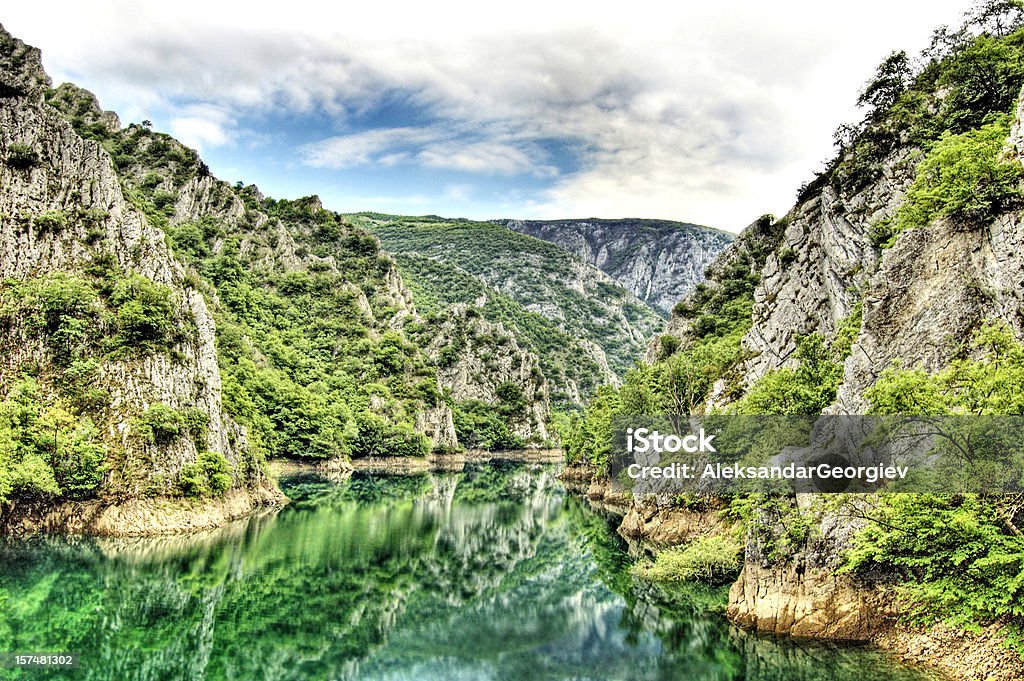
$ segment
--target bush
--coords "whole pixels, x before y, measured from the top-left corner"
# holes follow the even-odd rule
[[[1019,163],[1001,161],[1001,152],[1009,130],[1009,117],[1004,115],[981,128],[956,135],[947,132],[936,142],[918,167],[915,179],[908,191],[906,200],[897,213],[893,228],[894,236],[907,229],[924,226],[936,218],[947,217],[961,223],[979,224],[1018,204],[1021,198],[1019,185],[1024,173]],[[884,244],[892,245],[894,237]]]
[[[34,217],[33,224],[42,232],[47,232],[59,230],[65,228],[67,224],[67,218],[64,212],[59,210],[48,210]]]
[[[679,338],[670,334],[663,334],[658,339],[658,359],[663,360],[671,356],[679,349],[681,342]]]
[[[457,439],[465,447],[489,450],[510,449],[522,446],[522,442],[512,436],[507,425],[496,408],[481,401],[472,400],[454,405],[452,410]]]
[[[361,457],[407,456],[424,457],[430,453],[430,440],[424,435],[415,431],[408,425],[390,423],[382,417],[369,412],[364,412],[355,416],[357,431],[352,443],[352,456]]]
[[[12,496],[60,496],[77,499],[89,496],[101,484],[106,468],[104,460],[107,451],[99,442],[99,433],[90,419],[74,416],[60,400],[45,400],[37,383],[31,379],[26,379],[13,386],[6,399],[0,403],[0,503]]]
[[[910,615],[925,622],[944,620],[963,626],[983,625],[999,618],[1009,618],[1019,629],[1024,623],[1024,539],[1010,529],[1000,508],[1000,499],[965,495],[900,494],[887,496],[869,513],[872,521],[857,537],[845,570],[857,573],[880,569],[898,573],[906,580],[901,590],[910,603]]]
[[[53,469],[56,482],[63,491],[65,497],[79,499],[89,497],[103,480],[106,469],[105,459],[107,450],[95,441],[98,434],[91,421],[86,419],[73,431],[68,439],[60,444],[53,456]]]
[[[797,354],[800,364],[796,369],[782,368],[767,372],[733,408],[734,413],[750,415],[769,414],[803,415],[818,414],[832,402],[843,377],[843,362],[849,351],[848,339],[844,336],[844,342],[831,349],[826,348],[823,337],[815,333],[800,339],[797,344]]]
[[[38,161],[38,155],[32,146],[27,144],[16,144],[9,145],[7,152],[7,157],[6,162],[9,167],[21,170],[28,169],[36,165]]]
[[[182,413],[162,403],[154,403],[134,422],[135,433],[145,441],[155,445],[166,445],[175,441],[186,432],[186,423]]]
[[[58,363],[65,364],[71,360],[81,346],[91,341],[95,335],[99,323],[101,308],[97,292],[86,282],[74,276],[62,274],[54,274],[43,278],[8,284],[11,303],[5,306],[7,313],[15,312],[24,318],[26,327],[31,332],[46,335]],[[5,299],[9,294],[5,291]]]
[[[183,466],[179,478],[179,485],[186,496],[197,497],[210,495],[221,496],[231,487],[233,481],[232,474],[232,467],[225,457],[220,452],[201,451],[195,463]]]
[[[173,327],[173,302],[171,289],[166,286],[156,283],[140,275],[132,273],[118,281],[111,294],[110,301],[117,309],[118,332],[114,345],[118,348],[148,348],[168,346]]]
[[[684,547],[665,550],[658,554],[653,564],[638,564],[632,569],[633,574],[646,580],[675,582],[695,580],[716,584],[728,582],[736,576],[742,566],[742,546],[734,539],[728,536],[700,537]]]

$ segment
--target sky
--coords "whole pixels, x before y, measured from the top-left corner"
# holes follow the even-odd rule
[[[738,231],[764,213],[785,214],[799,188],[833,153],[832,133],[839,124],[861,118],[855,106],[858,91],[892,49],[921,50],[937,25],[958,24],[969,0],[864,0],[858,3],[732,1],[714,2],[515,2],[340,2],[96,1],[73,3],[38,1],[11,4],[0,10],[0,21],[12,34],[42,49],[44,65],[56,84],[68,80],[95,92],[104,108],[116,111],[124,124],[145,121],[198,149],[214,174],[225,180],[257,184],[265,194],[284,199],[318,193],[329,209],[475,218],[530,218],[637,217],[679,220]]]

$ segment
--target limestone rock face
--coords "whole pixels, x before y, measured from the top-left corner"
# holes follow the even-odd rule
[[[645,303],[667,316],[676,302],[704,278],[704,271],[733,239],[732,234],[691,224],[657,220],[606,220],[590,219],[545,221],[511,220],[505,223],[512,229],[558,245],[585,261],[599,268]]]
[[[83,139],[57,111],[43,103],[43,88],[49,82],[41,68],[39,52],[10,37],[0,29],[0,62],[4,92],[0,102],[0,172],[0,279],[24,280],[60,273],[78,275],[98,259],[107,259],[122,271],[137,273],[172,290],[177,327],[194,325],[195,331],[169,351],[122,357],[101,356],[98,385],[110,393],[110,406],[104,427],[109,446],[124,449],[129,462],[135,456],[146,457],[145,447],[132,439],[129,422],[157,401],[173,408],[198,408],[210,423],[202,448],[223,454],[233,465],[238,483],[247,449],[245,432],[222,411],[220,377],[214,340],[214,323],[202,295],[185,283],[185,273],[169,251],[162,232],[148,224],[145,216],[126,201],[109,155],[98,143]],[[197,460],[197,447],[188,437],[167,445],[166,455],[122,479],[117,471],[109,472],[107,484],[125,494],[139,494],[144,488],[167,492],[183,466]],[[27,364],[48,361],[44,346],[23,341],[13,343],[0,362],[0,383],[12,382]],[[12,149],[30,148],[34,158],[30,163],[11,164]]]
[[[774,369],[796,366],[796,340],[801,336],[816,332],[829,341],[859,301],[863,301],[862,326],[844,367],[844,380],[828,413],[864,413],[868,405],[863,395],[885,369],[897,365],[935,371],[947,365],[984,320],[1003,320],[1020,333],[1024,333],[1024,266],[1020,211],[1010,211],[985,224],[958,224],[945,218],[901,234],[890,247],[884,249],[872,242],[871,228],[896,216],[923,154],[906,146],[885,159],[875,180],[853,193],[841,193],[828,185],[808,194],[774,227],[784,231],[768,240],[769,254],[751,270],[761,278],[755,290],[751,327],[741,342],[747,356],[735,372],[741,390],[729,392],[732,400]],[[714,262],[705,285],[713,289],[721,272],[729,268],[753,238],[752,225]],[[1004,150],[1004,159],[1021,163],[1023,98]],[[687,341],[690,320],[673,315],[663,332]],[[721,407],[727,404],[718,384],[708,399],[709,406]],[[657,341],[648,349],[648,361],[658,357]]]
[[[717,508],[703,511],[689,510],[672,506],[669,499],[661,500],[668,503],[658,503],[653,497],[630,505],[617,530],[619,534],[627,538],[638,539],[661,546],[686,544],[703,536],[718,534],[729,531],[730,527]]]
[[[0,24],[0,98],[25,98],[38,103],[42,101],[52,82],[42,66],[40,49],[26,45],[23,41],[11,36]]]
[[[550,419],[549,389],[536,355],[518,344],[514,336],[501,325],[488,322],[475,309],[459,304],[450,309],[444,319],[431,329],[433,336],[427,352],[437,364],[441,384],[450,390],[453,398],[459,401],[476,400],[493,405],[500,405],[505,398],[501,394],[511,386],[522,401],[523,410],[509,417],[510,432],[528,443],[541,444],[550,437],[546,425]]]
[[[837,575],[819,568],[804,570],[802,566],[791,564],[774,567],[764,567],[748,562],[730,590],[728,611],[729,619],[742,626],[766,633],[793,636],[863,641],[871,640],[893,622],[899,613],[893,611],[893,595],[880,587],[867,589],[857,584],[847,575]]]
[[[864,320],[861,333],[844,368],[844,382],[837,394],[836,410],[845,413],[863,413],[868,405],[863,395],[884,369],[897,363],[905,367],[920,367],[932,373],[948,365],[981,323],[988,319],[1004,319],[1020,333],[1022,319],[1021,284],[1024,280],[1024,264],[1020,256],[1020,215],[1008,214],[979,230],[963,230],[944,220],[905,234],[883,254],[877,275],[871,279],[865,290]]]
[[[70,114],[77,125],[84,129],[100,132],[115,133],[121,129],[120,120],[115,112],[102,110],[96,97],[93,93],[71,83],[62,83],[47,96],[47,102]]]
[[[877,268],[878,252],[870,238],[870,228],[875,222],[892,217],[913,177],[915,154],[905,150],[886,161],[881,179],[853,195],[840,197],[831,187],[826,187],[817,195],[797,205],[783,221],[786,226],[781,242],[765,261],[761,281],[754,293],[753,324],[742,345],[752,356],[742,367],[747,388],[770,370],[793,365],[797,337],[817,331],[826,338],[833,337],[840,321],[849,315]]]

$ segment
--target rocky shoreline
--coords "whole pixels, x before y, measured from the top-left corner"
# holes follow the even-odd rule
[[[315,463],[290,460],[275,460],[270,463],[270,478],[256,487],[230,490],[221,497],[211,498],[161,497],[118,500],[100,499],[61,502],[56,504],[39,501],[15,501],[0,509],[0,536],[28,536],[42,534],[57,534],[120,537],[140,537],[191,533],[214,529],[264,509],[280,508],[290,501],[272,481],[284,474],[315,472],[343,477],[356,470],[393,474],[409,474],[443,470],[460,471],[467,463],[503,460],[558,464],[563,459],[560,450],[535,449],[502,451],[469,450],[450,454],[437,454],[424,458],[393,457],[389,458],[364,458],[351,461],[335,459]]]
[[[230,490],[221,497],[204,499],[159,497],[113,501],[100,499],[63,502],[55,505],[38,502],[16,502],[5,508],[0,516],[0,536],[27,536],[39,534],[57,534],[132,537],[190,533],[217,528],[231,521],[251,515],[261,509],[283,506],[289,501],[277,488],[268,483],[252,488]]]
[[[730,591],[727,617],[737,626],[760,633],[801,638],[856,642],[876,647],[903,663],[927,671],[943,679],[969,681],[1024,681],[1024,663],[1017,653],[1004,646],[1006,637],[997,623],[978,632],[969,632],[939,624],[926,629],[913,627],[900,621],[899,604],[889,585],[861,583],[849,575],[835,574],[830,570],[797,562],[776,566],[748,561]],[[590,466],[568,466],[560,476],[568,491],[586,497],[594,507],[615,512],[621,519],[617,532],[632,544],[651,550],[685,543],[698,537],[727,531],[728,525],[715,510],[687,510],[650,500],[641,501],[614,491],[607,479],[601,479]]]

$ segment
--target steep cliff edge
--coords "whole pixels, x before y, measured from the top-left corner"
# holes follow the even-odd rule
[[[6,443],[0,453],[0,497],[44,494],[65,500],[98,494],[110,499],[181,494],[181,478],[191,476],[206,485],[214,474],[219,490],[268,488],[256,454],[248,446],[245,432],[223,410],[213,319],[202,294],[187,282],[185,270],[173,257],[160,230],[151,227],[145,216],[126,201],[109,155],[98,143],[82,139],[59,113],[43,102],[50,82],[41,67],[40,54],[0,29],[3,95],[0,99],[0,187],[0,307],[3,356],[0,371]],[[53,438],[38,439],[45,426]],[[269,500],[262,492],[249,500]]]
[[[584,220],[508,220],[500,222],[517,231],[556,244],[585,261],[599,268],[654,309],[667,316],[675,304],[704,279],[706,269],[734,238],[733,234],[698,225],[661,220],[627,219],[608,220],[591,218]]]

